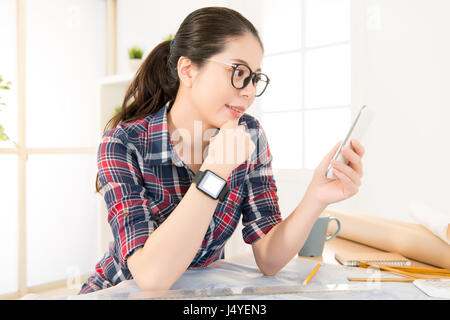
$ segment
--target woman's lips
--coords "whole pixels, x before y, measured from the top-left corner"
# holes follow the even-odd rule
[[[226,106],[235,110],[235,111],[243,113],[245,110],[245,108],[240,106],[236,106],[226,105]]]
[[[227,105],[225,105],[229,111],[233,116],[237,118],[241,117],[245,109],[241,109],[240,107],[236,107]]]

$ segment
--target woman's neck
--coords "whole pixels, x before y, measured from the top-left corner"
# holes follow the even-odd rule
[[[177,152],[186,164],[201,164],[204,159],[204,150],[209,144],[209,138],[204,136],[207,130],[212,128],[212,126],[202,119],[201,115],[190,104],[181,102],[180,99],[176,99],[167,115],[168,128],[170,136],[175,146]]]

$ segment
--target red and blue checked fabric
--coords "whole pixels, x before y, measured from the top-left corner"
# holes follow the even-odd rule
[[[115,240],[109,244],[109,249],[96,265],[95,270],[83,285],[79,294],[83,294],[111,287],[125,280],[133,279],[127,265],[127,259],[134,251],[143,246],[150,234],[163,223],[181,200],[193,181],[195,174],[178,156],[168,131],[167,114],[171,107],[170,100],[157,112],[137,121],[129,123],[120,123],[116,128],[106,131],[98,148],[97,159],[99,180],[108,212],[108,220]],[[250,245],[269,232],[271,228],[282,221],[276,193],[277,190],[271,167],[272,158],[264,131],[257,120],[250,115],[245,114],[239,119],[239,124],[244,124],[255,144],[256,148],[252,155],[234,170],[226,182],[230,191],[226,201],[219,201],[202,243],[189,268],[205,267],[214,261],[224,258],[224,245],[236,228],[242,215],[243,228],[242,233],[244,241]]]

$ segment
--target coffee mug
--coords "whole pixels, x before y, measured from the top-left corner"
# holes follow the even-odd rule
[[[298,255],[306,257],[317,257],[322,255],[323,250],[325,241],[328,241],[332,239],[339,233],[340,229],[340,221],[336,218],[332,217],[327,214],[321,214],[317,219],[310,232],[308,237]],[[333,235],[326,237],[328,223],[333,220],[337,222],[337,228]]]

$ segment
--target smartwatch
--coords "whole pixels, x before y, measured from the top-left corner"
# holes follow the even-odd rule
[[[194,178],[193,182],[195,182],[198,189],[207,195],[214,199],[219,199],[224,202],[228,194],[227,181],[222,178],[211,171],[207,169],[208,170],[202,171],[198,171]]]

